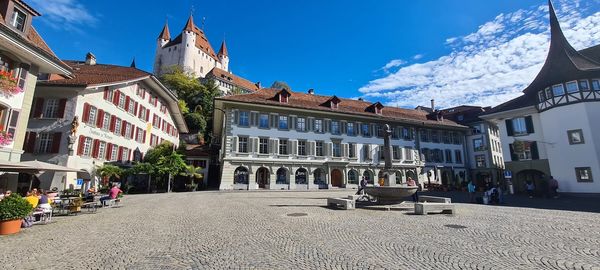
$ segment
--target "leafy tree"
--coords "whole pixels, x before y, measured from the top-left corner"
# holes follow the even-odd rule
[[[173,67],[167,72],[162,75],[160,79],[162,83],[177,94],[180,99],[186,102],[188,108],[192,107],[198,104],[204,91],[204,86],[200,82],[194,75],[193,73],[186,72],[179,67]]]
[[[106,184],[105,182],[111,179],[121,179],[121,177],[125,175],[125,171],[121,168],[117,166],[110,164],[104,164],[101,166],[97,167],[96,171],[98,175],[102,177],[104,184]]]
[[[184,100],[180,99],[178,101],[178,105],[180,110],[182,114],[186,114],[190,112],[189,108],[188,108],[187,104]]]
[[[204,81],[204,92],[202,95],[200,104],[202,109],[202,114],[207,118],[212,117],[213,109],[213,104],[214,98],[220,96],[221,92],[214,80],[210,79]]]
[[[131,174],[148,174],[148,181],[147,186],[148,190],[146,191],[150,192],[150,190],[152,179],[152,175],[156,173],[155,165],[154,167],[151,163],[143,162],[142,163],[138,163],[136,164],[130,169],[129,170]]]
[[[291,91],[291,87],[285,82],[281,81],[275,81],[271,86],[271,88],[278,89],[285,89],[289,91]]]
[[[231,94],[234,95],[244,94],[246,92],[241,88],[236,86],[231,90]]]
[[[206,130],[207,124],[205,118],[199,113],[189,113],[184,116],[186,123],[188,127],[191,131],[196,131],[200,133],[204,133]]]
[[[171,180],[173,175],[183,174],[187,169],[187,165],[184,160],[182,155],[176,152],[171,152],[169,155],[161,156],[156,164],[156,169],[160,175],[168,175],[168,185],[167,192],[170,192],[171,184],[170,186]]]
[[[163,141],[162,143],[147,151],[147,152],[144,158],[144,161],[151,164],[155,164],[159,161],[160,157],[166,156],[172,153],[173,151],[173,147],[174,147],[172,143],[168,141]]]

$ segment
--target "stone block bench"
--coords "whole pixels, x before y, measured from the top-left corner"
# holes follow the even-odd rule
[[[451,198],[442,197],[430,196],[419,196],[419,202],[438,203],[451,203]]]
[[[455,205],[451,203],[427,202],[417,202],[419,203],[415,203],[414,208],[415,214],[420,215],[426,215],[430,213],[441,213],[454,215],[456,211],[455,209]]]
[[[356,198],[354,196],[356,195],[351,195],[347,197],[349,198],[327,198],[327,203],[328,207],[336,208],[340,208],[346,210],[356,209],[355,208],[355,202]]]

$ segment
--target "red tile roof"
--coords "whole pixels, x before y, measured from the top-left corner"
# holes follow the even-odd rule
[[[160,34],[159,35],[158,39],[170,40],[170,34],[169,30],[168,25],[166,22]]]
[[[219,50],[218,55],[228,56],[228,51],[226,46],[226,42],[224,41],[223,41]]]
[[[101,84],[114,83],[138,79],[151,76],[151,74],[133,67],[128,67],[104,64],[86,65],[85,62],[65,60],[64,62],[73,69],[73,78],[69,79],[63,79],[48,81],[42,81],[37,84],[44,85],[80,86],[85,86]]]
[[[203,51],[212,58],[217,61],[219,60],[213,49],[210,44],[203,31],[193,24],[193,16],[190,16],[183,31],[192,31],[197,35],[195,44],[197,48]],[[182,32],[176,37],[167,43],[164,47],[168,47],[183,43],[182,42]]]
[[[287,103],[281,103],[273,97],[280,91],[280,89],[264,88],[253,93],[229,96],[217,98],[217,100],[230,101],[288,107],[340,113],[356,115],[367,116],[384,120],[402,121],[417,124],[419,124],[464,128],[464,126],[460,125],[453,121],[449,120],[438,121],[431,117],[429,113],[421,110],[407,109],[392,107],[383,107],[381,116],[372,112],[368,112],[368,108],[374,104],[369,102],[350,99],[345,99],[341,98],[337,109],[333,109],[322,105],[332,98],[328,96],[315,95],[297,92],[293,92],[289,98]]]
[[[225,81],[232,84],[244,89],[252,91],[258,91],[258,86],[254,83],[248,80],[241,77],[237,76],[222,69],[214,67],[209,73],[207,73],[206,77],[212,77],[219,80]]]

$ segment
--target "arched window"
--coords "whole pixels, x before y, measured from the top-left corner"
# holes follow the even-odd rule
[[[402,184],[403,182],[403,175],[402,171],[397,171],[395,176],[396,178],[396,184]]]
[[[304,168],[300,168],[296,171],[295,176],[295,183],[298,184],[302,184],[304,185],[308,183],[307,180],[307,170]]]
[[[287,169],[283,168],[279,168],[276,173],[276,184],[287,184]]]
[[[326,184],[325,181],[325,176],[323,170],[319,169],[316,169],[313,174],[314,174],[314,184],[320,185],[321,184]]]
[[[367,170],[363,173],[363,177],[366,179],[367,183],[372,185],[374,184],[374,180],[373,173],[371,171]]]
[[[248,171],[245,167],[239,166],[234,172],[234,184],[248,184]]]
[[[350,170],[348,173],[348,184],[357,184],[359,183],[358,178],[358,172],[354,170]]]

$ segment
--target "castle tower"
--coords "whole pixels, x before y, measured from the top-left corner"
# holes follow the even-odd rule
[[[196,27],[193,20],[193,15],[190,15],[184,27],[182,35],[182,42],[183,46],[181,52],[182,58],[181,56],[179,65],[183,67],[185,71],[197,73],[196,71],[199,63],[197,63],[196,59],[196,55],[198,50],[196,47],[196,40],[197,36],[196,31]],[[195,75],[200,75],[199,73]]]
[[[228,71],[229,71],[228,65],[229,61],[228,53],[225,41],[224,39],[217,55],[222,66],[222,69]]]
[[[155,53],[154,70],[154,74],[159,75],[161,71],[163,61],[161,52],[163,48],[170,40],[171,39],[169,30],[168,26],[168,22],[165,22],[165,24],[162,30],[157,38],[157,48]]]

